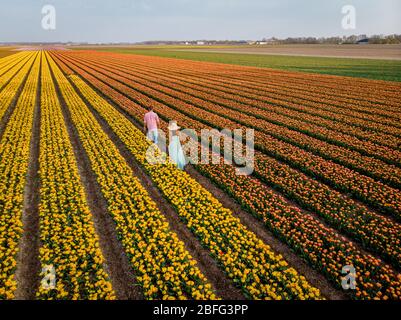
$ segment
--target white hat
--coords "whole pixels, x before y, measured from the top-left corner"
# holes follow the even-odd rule
[[[177,124],[177,122],[175,121],[170,121],[169,123],[168,130],[172,131],[179,130],[180,128]]]

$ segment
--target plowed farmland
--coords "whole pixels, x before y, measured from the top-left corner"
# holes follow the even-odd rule
[[[401,83],[164,58],[82,50],[78,51],[23,51],[0,59],[0,299],[242,299],[307,300],[322,299],[401,300]],[[236,166],[225,162],[222,154],[214,154],[218,164],[191,163],[183,172],[170,163],[156,164],[148,162],[146,154],[151,144],[143,132],[143,117],[151,105],[158,114],[165,133],[170,120],[176,120],[180,126],[200,133],[202,129],[254,129],[254,169],[251,175],[237,175]],[[352,276],[351,287],[344,287],[345,276]],[[349,275],[343,271],[347,266],[355,270]],[[199,141],[193,146],[200,151],[202,147]]]

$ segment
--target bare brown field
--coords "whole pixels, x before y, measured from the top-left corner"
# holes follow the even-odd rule
[[[254,47],[248,46],[241,48],[240,47],[212,49],[207,48],[199,49],[180,49],[183,51],[199,52],[228,53],[255,54],[278,55],[301,56],[335,57],[348,58],[384,59],[393,60],[401,60],[401,45],[269,45],[267,46]]]
[[[4,47],[0,46],[0,58],[1,58],[11,55],[15,53],[16,52],[12,50],[15,48],[9,47]]]

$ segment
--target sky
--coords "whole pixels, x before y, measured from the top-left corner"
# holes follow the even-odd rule
[[[239,0],[68,0],[0,0],[0,42],[65,42],[69,41],[97,43],[120,42],[136,42],[150,40],[194,40],[205,39],[228,40],[256,40],[273,37],[282,38],[304,36],[338,36],[356,34],[401,34],[401,0]],[[341,23],[343,18],[342,9],[346,5],[354,5],[356,12],[356,28],[352,30],[344,30]],[[45,30],[42,25],[42,7],[50,4],[56,9],[55,30]]]

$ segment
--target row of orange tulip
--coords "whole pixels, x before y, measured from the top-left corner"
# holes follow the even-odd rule
[[[19,243],[23,231],[22,216],[24,201],[24,190],[28,168],[30,152],[30,145],[39,76],[40,56],[36,55],[36,59],[19,98],[16,106],[8,122],[0,142],[0,252],[0,299],[13,299],[17,284],[15,278],[15,273],[17,265],[17,256],[19,249]]]
[[[345,134],[324,126],[311,124],[304,121],[273,113],[269,110],[262,110],[258,108],[251,108],[245,104],[225,98],[222,94],[215,90],[209,89],[202,91],[190,89],[180,85],[168,83],[166,79],[158,79],[154,77],[147,76],[147,80],[154,81],[163,87],[168,87],[175,91],[181,92],[182,96],[186,95],[189,100],[193,97],[202,99],[203,101],[210,102],[222,108],[222,110],[226,109],[238,111],[245,114],[251,115],[261,120],[265,121],[267,127],[271,123],[278,124],[283,127],[303,133],[338,146],[343,146],[351,150],[359,151],[360,153],[365,154],[399,164],[400,153],[397,149],[397,144],[401,141],[394,139],[394,146],[388,147],[381,143],[377,143],[360,139],[348,133]],[[146,77],[146,73],[140,75]]]
[[[398,113],[401,107],[400,98],[400,84],[394,83],[353,78],[350,82],[348,78],[335,76],[335,77],[311,74],[307,75],[289,72],[256,68],[247,68],[235,66],[220,65],[213,63],[201,63],[190,61],[160,59],[152,57],[106,54],[92,51],[90,55],[113,57],[120,61],[127,61],[131,63],[161,67],[169,71],[194,74],[198,76],[216,80],[220,82],[238,84],[237,91],[244,87],[251,88],[261,91],[273,92],[289,90],[291,98],[304,98],[306,93],[313,98],[305,101],[314,101],[319,103],[318,107],[330,107],[335,106],[345,111],[352,109],[361,112],[366,112],[374,116],[379,112],[385,115],[391,115],[391,110]],[[339,102],[345,102],[343,106],[339,107]],[[76,55],[87,54],[78,51]],[[333,103],[326,102],[331,100]],[[317,97],[316,101],[313,96]]]
[[[233,167],[225,165],[219,166],[208,165],[210,166],[198,166],[198,170],[213,180],[229,193],[246,209],[265,222],[266,227],[275,233],[280,239],[286,243],[338,286],[341,286],[341,270],[344,265],[351,264],[355,265],[358,274],[356,291],[349,291],[353,297],[359,299],[399,299],[401,295],[400,286],[401,278],[391,267],[387,266],[381,261],[369,255],[361,253],[353,244],[337,234],[334,230],[326,227],[311,215],[290,205],[282,198],[255,179],[236,175]],[[101,82],[82,69],[69,64],[75,71],[86,79],[100,91],[118,104],[128,112],[140,123],[146,110],[106,84]],[[166,129],[167,123],[162,119],[162,128]],[[69,69],[65,69],[68,73],[74,73]],[[171,116],[176,119],[175,115]]]
[[[193,67],[200,73],[211,75],[216,75],[243,81],[247,81],[249,85],[266,85],[266,82],[271,83],[278,83],[282,86],[289,88],[299,85],[301,90],[309,93],[312,87],[317,92],[331,93],[331,96],[338,97],[346,97],[354,101],[356,105],[379,107],[383,106],[386,108],[400,109],[401,105],[399,99],[401,86],[398,82],[394,82],[375,80],[324,75],[299,73],[288,71],[259,68],[253,68],[212,63],[202,63],[190,61],[181,61],[177,64],[177,60],[156,59],[153,57],[148,57],[148,63],[152,64],[173,65],[177,68],[189,70]],[[146,57],[135,57],[127,55],[121,58],[121,54],[118,58],[144,61]]]
[[[401,107],[399,100],[400,94],[399,95],[400,86],[398,82],[378,81],[365,79],[347,78],[335,76],[311,75],[307,76],[303,73],[301,74],[289,72],[284,75],[277,75],[270,78],[270,74],[259,76],[253,73],[242,76],[239,74],[233,74],[236,79],[243,79],[256,84],[262,86],[271,81],[280,85],[279,90],[283,87],[289,89],[294,88],[298,88],[301,92],[314,93],[320,96],[319,102],[329,97],[336,101],[338,99],[347,103],[343,108],[348,110],[347,104],[352,108],[361,111],[366,111],[375,116],[375,111],[383,111],[390,110],[398,112]],[[325,81],[328,78],[332,78],[329,82]]]
[[[370,116],[374,119],[379,115],[393,117],[400,111],[400,106],[396,92],[388,92],[387,87],[377,90],[376,95],[380,92],[383,96],[377,95],[375,98],[375,84],[371,83],[362,88],[354,89],[350,90],[344,86],[342,78],[337,78],[333,88],[323,84],[320,77],[307,81],[303,80],[293,82],[291,75],[287,78],[280,75],[276,78],[272,77],[249,75],[232,74],[228,78],[232,84],[241,83],[241,88],[244,84],[247,88],[262,91],[261,96],[270,96],[278,92],[283,93],[282,100],[290,102],[291,101],[309,105],[324,109],[333,107],[337,112],[349,112],[349,115],[358,116],[358,113],[366,114]],[[224,71],[218,74],[225,78],[226,74]],[[371,96],[367,88],[374,90]],[[382,98],[387,95],[387,99]],[[305,95],[309,96],[306,99]]]
[[[110,66],[128,68],[136,74],[146,75],[152,80],[156,81],[164,86],[193,95],[214,103],[260,117],[260,118],[275,122],[279,122],[284,126],[296,129],[306,123],[310,125],[309,129],[319,130],[319,128],[328,129],[330,133],[336,141],[347,142],[348,136],[355,137],[363,141],[367,141],[397,149],[400,141],[396,135],[401,135],[401,129],[387,125],[381,125],[370,120],[369,122],[356,118],[338,115],[331,110],[330,113],[341,119],[345,119],[346,123],[330,119],[327,114],[312,106],[308,106],[305,102],[299,101],[295,103],[284,99],[282,92],[278,92],[268,97],[263,97],[263,91],[257,90],[252,94],[246,93],[246,89],[241,88],[231,89],[226,85],[213,83],[208,79],[201,79],[197,76],[176,76],[163,72],[155,71],[153,67],[137,67],[131,64],[119,64],[113,65],[109,60],[105,60],[105,63]],[[350,142],[360,143],[357,139]],[[378,126],[381,127],[382,132],[378,131]],[[395,120],[394,124],[399,124],[398,120]],[[297,129],[302,132],[307,132],[306,130]],[[299,121],[294,124],[289,121]],[[313,135],[313,131],[309,134]]]
[[[250,179],[236,175],[232,167],[223,164],[219,166],[209,165],[197,165],[198,170],[217,184],[240,203],[242,207],[264,222],[267,228],[273,232],[278,238],[285,242],[302,257],[334,283],[337,287],[341,288],[342,268],[346,265],[353,265],[356,270],[356,290],[349,292],[354,299],[401,299],[401,275],[387,264],[371,255],[362,253],[354,244],[341,236],[334,230],[325,226],[312,215],[302,211],[291,205],[284,199],[255,179]]]
[[[173,67],[159,67],[147,64],[143,65],[135,61],[123,63],[120,59],[105,58],[95,54],[97,60],[102,60],[109,65],[123,66],[142,73],[145,69],[147,75],[164,76],[170,81],[200,91],[208,92],[213,97],[217,96],[227,98],[228,103],[237,102],[245,103],[248,108],[252,106],[272,112],[332,129],[347,134],[352,134],[363,139],[386,144],[391,147],[398,147],[393,141],[386,141],[384,137],[396,138],[392,135],[401,135],[401,128],[393,126],[399,126],[399,120],[381,116],[377,117],[378,113],[372,115],[362,111],[350,113],[349,109],[337,108],[337,100],[323,110],[321,103],[327,103],[326,98],[316,103],[310,101],[310,97],[303,92],[302,96],[295,99],[293,89],[289,89],[287,94],[282,88],[269,89],[259,88],[253,89],[241,84],[233,84],[225,78],[223,74],[214,78],[207,75],[191,74],[188,70],[180,71]]]
[[[400,86],[399,82],[392,82],[351,77],[343,77],[319,74],[308,74],[282,70],[221,64],[210,62],[202,62],[187,60],[180,60],[178,63],[177,59],[161,58],[154,56],[122,55],[117,53],[92,51],[91,53],[117,57],[118,59],[139,62],[143,62],[148,64],[165,66],[172,65],[176,67],[176,70],[189,70],[194,71],[199,74],[206,74],[212,76],[219,76],[224,75],[225,78],[230,79],[240,80],[254,87],[259,84],[264,85],[268,82],[275,81],[292,86],[296,85],[300,85],[304,88],[314,87],[316,91],[331,92],[333,96],[345,97],[357,101],[363,100],[368,103],[387,106],[389,102],[395,107],[401,107],[401,103],[397,100],[399,96]],[[82,52],[74,52],[78,55]]]
[[[396,92],[387,92],[388,87],[383,87],[384,90],[377,90],[377,96],[371,95],[367,96],[369,89],[376,85],[372,83],[361,88],[349,90],[348,85],[344,85],[339,77],[332,87],[322,86],[318,77],[310,82],[300,81],[302,82],[295,82],[281,77],[271,80],[265,77],[259,82],[254,77],[246,79],[246,78],[233,80],[233,82],[244,80],[250,88],[262,90],[266,90],[270,93],[279,92],[284,92],[284,99],[293,98],[306,102],[305,94],[310,98],[310,102],[317,103],[319,107],[336,107],[336,110],[362,112],[374,116],[380,114],[384,116],[393,115],[400,110],[400,106]],[[383,95],[380,96],[379,92]]]

